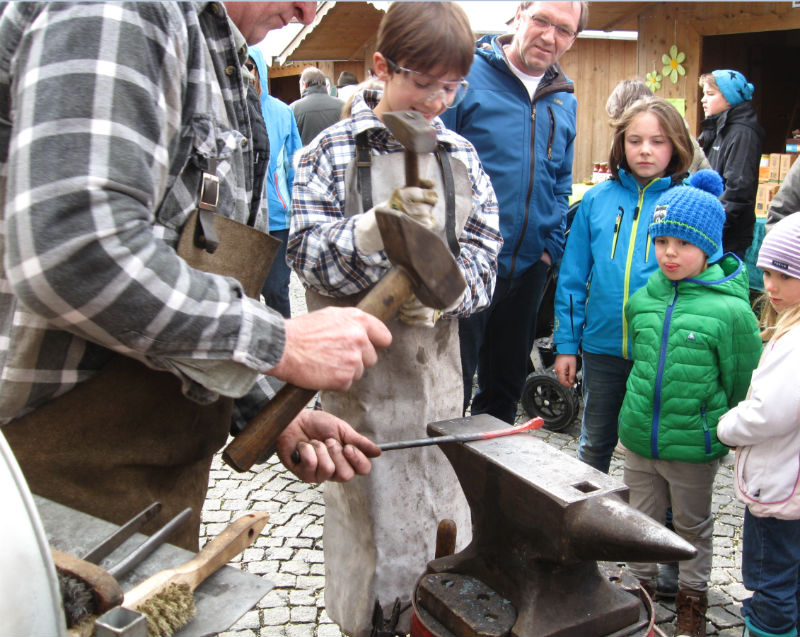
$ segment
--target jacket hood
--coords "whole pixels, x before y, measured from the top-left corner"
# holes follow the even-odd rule
[[[513,35],[509,34],[502,35],[485,35],[476,42],[476,54],[485,60],[495,68],[512,77],[516,77],[509,68],[507,59],[503,51],[503,46],[511,42]],[[536,92],[537,97],[544,93],[559,91],[574,92],[574,84],[564,73],[560,66],[556,62],[546,70]]]
[[[262,112],[269,92],[268,69],[262,52],[257,47],[248,47],[248,55],[254,60],[259,76],[259,80],[261,88],[261,98]]]
[[[683,293],[692,289],[698,290],[703,289],[738,297],[749,300],[749,280],[745,265],[737,256],[731,253],[726,253],[720,260],[710,264],[707,269],[696,277],[683,279],[677,282],[679,292]],[[675,283],[666,277],[659,268],[648,281],[648,287],[653,295],[663,295],[666,288],[672,287]]]

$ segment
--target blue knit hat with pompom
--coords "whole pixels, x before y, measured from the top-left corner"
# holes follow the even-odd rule
[[[651,237],[668,236],[675,237],[688,241],[702,250],[709,257],[718,252],[722,244],[722,232],[725,219],[725,210],[717,197],[723,192],[723,180],[715,170],[703,169],[691,176],[683,185],[668,189],[656,202],[652,222],[649,228]]]

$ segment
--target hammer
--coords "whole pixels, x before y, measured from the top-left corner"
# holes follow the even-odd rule
[[[392,268],[366,295],[356,307],[386,322],[395,316],[404,302],[414,294],[428,307],[443,309],[455,302],[467,286],[462,273],[444,241],[437,235],[401,212],[392,210],[376,211],[377,224]],[[248,471],[257,460],[273,452],[275,443],[280,434],[315,395],[318,391],[286,384],[223,451],[223,460],[237,472]],[[408,185],[419,185],[417,154],[424,152],[433,152],[436,144],[436,131],[417,112],[384,113],[384,122],[405,149],[406,179]]]

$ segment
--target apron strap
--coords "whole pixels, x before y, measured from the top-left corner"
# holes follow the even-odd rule
[[[357,169],[357,180],[358,188],[361,194],[362,202],[362,210],[365,212],[373,207],[372,197],[371,174],[371,168],[372,162],[369,144],[367,138],[367,131],[363,131],[356,135],[356,154],[355,161]]]
[[[452,254],[457,258],[460,254],[460,247],[455,232],[455,191],[453,174],[448,154],[440,142],[435,150],[435,154],[441,169],[445,193],[445,208],[446,212],[445,221],[445,231],[447,242]]]
[[[201,181],[198,208],[198,217],[195,229],[194,242],[195,246],[213,254],[219,246],[219,238],[215,230],[213,221],[219,198],[219,180],[216,174],[218,162],[215,158],[208,161],[208,170],[203,172]]]

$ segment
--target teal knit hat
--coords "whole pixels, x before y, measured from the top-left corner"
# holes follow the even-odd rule
[[[714,70],[712,74],[722,95],[732,107],[743,102],[751,100],[754,92],[754,87],[739,71],[725,69],[723,70]]]
[[[649,228],[651,237],[668,236],[675,237],[688,241],[702,250],[709,258],[718,252],[722,244],[722,232],[725,219],[725,212],[718,198],[724,189],[722,179],[716,171],[704,168],[691,176],[683,185],[668,189],[656,202],[652,222]]]

